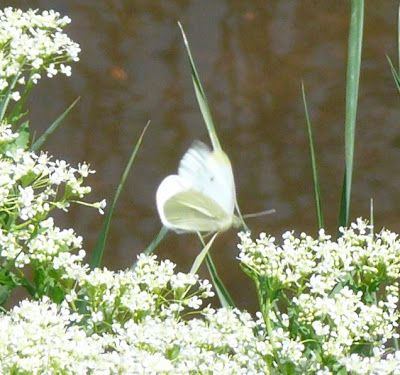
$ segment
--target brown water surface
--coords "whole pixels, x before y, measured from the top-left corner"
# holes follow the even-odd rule
[[[128,267],[159,230],[160,225],[155,206],[155,191],[163,177],[174,172],[183,153],[195,139],[209,140],[194,96],[187,60],[177,25],[178,19],[184,24],[213,111],[221,141],[234,166],[239,204],[244,213],[275,207],[276,214],[248,222],[255,235],[262,230],[278,236],[287,229],[316,233],[316,224],[303,105],[301,99],[300,82],[304,79],[313,124],[315,128],[328,231],[336,233],[343,168],[344,95],[349,6],[349,1],[181,0],[158,1],[140,0],[3,0],[0,4],[25,8],[54,9],[73,18],[67,33],[82,46],[81,61],[73,66],[72,79],[58,78],[41,82],[31,100],[31,124],[39,133],[79,95],[82,100],[47,146],[51,153],[72,163],[87,160],[98,172],[90,181],[93,188],[92,200],[111,198],[132,148],[142,128],[149,119],[152,123],[114,217],[105,260],[107,267],[115,269]],[[397,1],[366,1],[365,35],[359,104],[352,209],[352,218],[369,215],[369,200],[374,197],[376,225],[399,231],[400,195],[400,143],[399,100],[385,55],[396,56],[396,31]],[[254,309],[254,293],[245,277],[240,273],[237,261],[236,235],[233,230],[219,237],[212,251],[221,275],[241,307]],[[86,250],[93,248],[102,220],[93,210],[76,206],[67,214],[59,215],[59,225],[71,227],[84,236]],[[179,270],[188,270],[200,247],[195,236],[170,234],[158,251],[159,256],[177,261]]]

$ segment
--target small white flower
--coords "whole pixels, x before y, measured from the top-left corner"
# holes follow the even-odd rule
[[[104,214],[104,210],[106,207],[106,201],[104,198],[103,200],[94,204],[94,207],[98,209],[99,213],[102,215]]]
[[[20,100],[21,98],[21,96],[19,92],[17,91],[16,91],[12,93],[11,96],[12,100],[16,101],[16,102]]]

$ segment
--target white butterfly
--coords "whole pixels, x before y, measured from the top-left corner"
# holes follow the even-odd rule
[[[240,219],[234,215],[236,196],[234,179],[231,164],[226,154],[222,150],[212,151],[206,144],[196,140],[181,159],[177,174],[167,176],[161,183],[157,189],[156,198],[158,212],[164,226],[177,232],[222,232],[233,226],[240,226]]]

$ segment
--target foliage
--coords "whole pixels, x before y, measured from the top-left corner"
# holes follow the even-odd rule
[[[52,216],[54,210],[67,211],[72,203],[95,207],[102,213],[106,202],[87,203],[84,199],[91,189],[83,181],[93,172],[85,162],[74,167],[32,147],[32,141],[26,116],[25,99],[41,74],[51,77],[58,72],[70,75],[69,62],[78,59],[79,46],[62,33],[62,29],[70,20],[54,12],[21,11],[7,8],[0,12],[0,301],[3,305],[14,289],[22,285],[30,294],[30,298],[0,315],[0,373],[22,374],[147,373],[184,374],[188,373],[253,374],[400,374],[400,352],[397,348],[399,315],[398,304],[400,269],[400,240],[397,234],[384,229],[377,233],[371,224],[360,219],[348,227],[341,227],[339,239],[331,238],[321,227],[317,239],[305,234],[284,233],[281,242],[262,232],[255,241],[249,232],[240,232],[238,260],[243,271],[255,284],[260,311],[253,316],[245,311],[230,307],[212,309],[208,299],[214,296],[213,286],[206,280],[201,280],[196,273],[213,242],[215,236],[206,244],[188,273],[177,272],[171,260],[157,260],[155,255],[141,254],[132,270],[112,271],[98,267],[112,215],[107,216],[100,238],[99,255],[92,270],[86,262],[81,238],[71,229],[58,228]],[[185,39],[200,105],[210,128],[211,115],[188,45]],[[124,174],[125,179],[140,143],[135,148]],[[122,188],[123,180],[113,203],[113,208]],[[314,156],[315,181],[319,184]],[[312,144],[311,125],[307,124]],[[217,293],[225,288],[219,285]]]

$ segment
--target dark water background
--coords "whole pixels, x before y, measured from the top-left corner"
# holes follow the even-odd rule
[[[301,79],[305,82],[312,121],[315,127],[328,231],[336,233],[343,168],[344,99],[347,40],[350,7],[348,1],[184,0],[153,1],[145,0],[24,0],[1,1],[0,5],[27,8],[54,9],[73,19],[66,32],[82,47],[81,61],[73,66],[73,74],[70,79],[59,77],[41,82],[32,97],[30,115],[33,128],[40,134],[78,95],[82,100],[47,146],[51,154],[75,164],[86,159],[98,173],[88,181],[93,188],[92,200],[111,199],[136,139],[147,120],[152,122],[115,214],[105,256],[105,265],[112,269],[127,268],[161,228],[155,205],[155,190],[164,176],[175,172],[179,159],[195,138],[208,142],[207,133],[195,100],[185,53],[176,21],[180,20],[185,27],[213,112],[222,144],[233,164],[239,202],[243,213],[275,208],[276,214],[248,222],[255,234],[264,231],[278,236],[287,229],[316,233],[316,225],[306,131],[300,87]],[[366,2],[364,42],[358,117],[352,209],[352,218],[369,215],[369,200],[374,197],[376,225],[400,231],[400,143],[399,100],[385,55],[396,56],[397,1],[370,1]],[[241,307],[254,309],[254,292],[237,264],[237,237],[233,230],[219,236],[212,251],[222,277]],[[84,236],[86,250],[93,248],[103,218],[89,208],[75,207],[67,214],[57,215],[60,226],[71,227]],[[161,245],[157,255],[176,261],[179,270],[188,270],[200,247],[195,235],[171,235]]]

